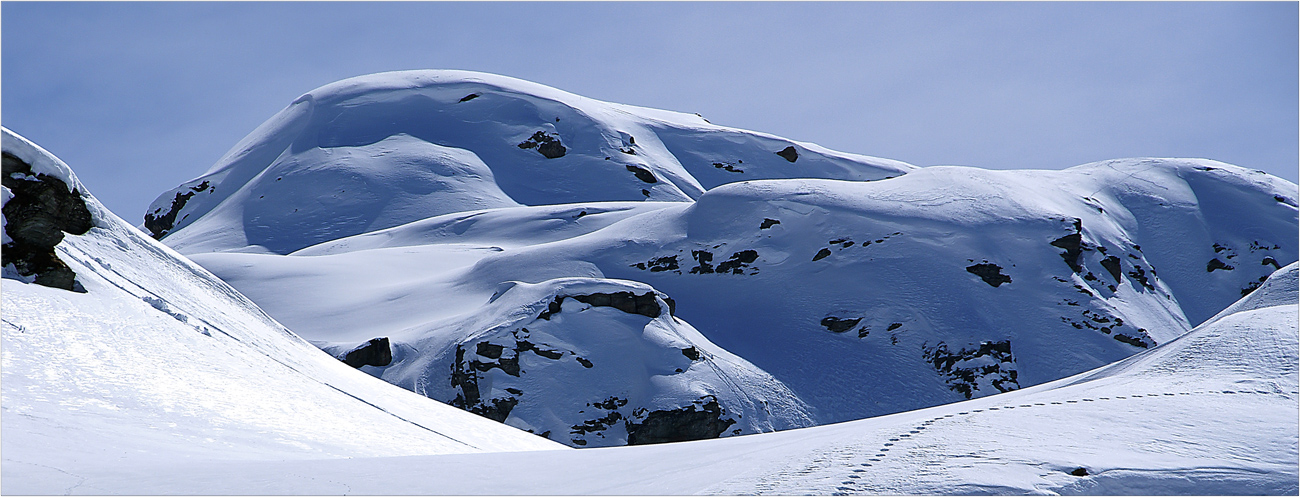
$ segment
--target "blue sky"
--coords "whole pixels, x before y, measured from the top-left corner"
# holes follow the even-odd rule
[[[0,3],[1,122],[63,158],[110,209],[136,224],[157,194],[200,174],[246,134],[304,92],[339,79],[380,71],[434,68],[477,70],[522,78],[602,100],[702,114],[714,123],[767,132],[840,150],[928,165],[953,164],[995,168],[1060,168],[1110,158],[1145,156],[1208,157],[1297,180],[1300,143],[1297,2],[1005,3],[868,2],[576,3],[504,2],[78,3]]]

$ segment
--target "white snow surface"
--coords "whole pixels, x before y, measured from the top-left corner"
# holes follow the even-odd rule
[[[126,464],[113,459],[83,460],[48,472],[50,480],[23,477],[24,490],[71,488],[69,493],[215,493],[530,495],[745,494],[808,495],[847,494],[1102,494],[1295,495],[1300,472],[1298,408],[1297,264],[1276,272],[1254,293],[1182,337],[1115,364],[1023,390],[921,410],[844,423],[742,437],[658,445],[581,450],[339,459],[290,459],[271,461],[207,461],[179,459],[149,464]],[[12,481],[6,460],[6,487]]]
[[[445,213],[520,204],[541,205],[596,201],[687,201],[724,182],[751,179],[809,177],[867,180],[899,175],[915,168],[902,162],[843,153],[766,134],[712,125],[698,116],[602,102],[522,80],[477,72],[424,70],[383,73],[347,79],[308,92],[247,136],[203,175],[161,195],[150,205],[148,215],[173,219],[160,225],[144,224],[156,234],[169,233],[171,247],[202,251],[249,247],[283,254],[309,245]],[[559,140],[563,156],[539,146],[548,140]],[[789,147],[799,154],[793,163],[777,153]]]
[[[114,491],[93,485],[67,470],[104,464],[135,468],[187,461],[298,459],[555,449],[565,447],[392,386],[350,368],[288,331],[227,284],[110,213],[85,189],[65,164],[25,139],[4,128],[2,148],[32,165],[35,171],[57,177],[79,192],[93,216],[94,227],[84,235],[67,235],[55,251],[74,271],[87,293],[74,293],[7,278],[3,280],[3,390],[2,411],[3,492],[7,494]]]
[[[1057,379],[1110,363],[1176,337],[1233,302],[1278,266],[1297,260],[1295,186],[1273,177],[1208,160],[1135,159],[1089,164],[1062,171],[995,171],[958,167],[928,167],[888,181],[770,180],[726,184],[704,193],[693,203],[656,204],[635,210],[607,203],[507,208],[451,214],[307,247],[290,255],[186,252],[301,334],[315,340],[357,343],[376,336],[399,335],[475,311],[503,281],[542,282],[567,276],[643,281],[678,301],[677,315],[713,342],[776,377],[812,408],[819,424],[922,408],[965,399],[964,386],[977,397]],[[1081,242],[1078,273],[1064,259],[1065,249],[1050,243],[1073,234]],[[992,286],[967,268],[992,263],[1011,281]],[[853,323],[838,333],[825,326],[827,317]],[[1234,267],[1207,271],[1207,260]],[[735,261],[724,275],[715,271],[728,260]],[[995,350],[1004,341],[1009,354]]]

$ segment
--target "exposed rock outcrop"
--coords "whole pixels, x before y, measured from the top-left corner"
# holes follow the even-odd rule
[[[72,189],[61,179],[44,174],[33,174],[31,165],[15,155],[5,152],[3,156],[3,185],[14,194],[4,205],[5,232],[11,241],[4,244],[1,265],[8,267],[11,263],[19,276],[34,277],[34,283],[49,287],[85,293],[84,289],[76,280],[76,274],[55,254],[54,247],[62,241],[65,233],[77,235],[86,234],[93,226],[91,215],[79,191]]]

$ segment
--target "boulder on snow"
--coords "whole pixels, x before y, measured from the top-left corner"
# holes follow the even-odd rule
[[[13,196],[4,204],[5,234],[12,240],[3,245],[1,264],[6,267],[12,264],[20,277],[35,277],[34,283],[45,286],[79,292],[86,292],[76,280],[76,274],[55,254],[54,247],[63,240],[65,232],[76,235],[86,234],[93,225],[91,215],[79,191],[72,189],[61,179],[41,173],[34,175],[30,164],[8,152],[3,152],[3,185],[11,191]]]

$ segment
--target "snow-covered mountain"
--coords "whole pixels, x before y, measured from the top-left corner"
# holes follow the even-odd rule
[[[249,460],[375,456],[556,449],[566,447],[399,389],[350,368],[285,329],[230,286],[110,213],[83,187],[65,163],[4,128],[4,239],[2,403],[3,491],[8,494],[72,490],[97,494],[115,491],[87,483],[64,468],[101,464],[153,465],[188,460]]]
[[[165,242],[223,278],[297,332],[339,353],[379,336],[392,340],[395,362],[444,364],[483,327],[464,324],[490,315],[501,283],[516,281],[548,287],[572,277],[597,284],[628,285],[674,299],[676,322],[750,363],[748,378],[773,377],[793,393],[787,405],[806,403],[815,422],[828,423],[909,410],[1028,387],[1095,368],[1174,339],[1259,286],[1271,272],[1298,259],[1296,185],[1259,172],[1201,159],[1128,159],[1087,164],[1062,171],[993,171],[963,167],[918,168],[709,124],[693,116],[598,102],[526,82],[477,73],[420,71],[358,77],[312,91],[250,135],[206,174],[158,197],[145,220]],[[444,401],[454,402],[455,367],[366,369]],[[458,170],[415,165],[418,157],[450,157],[450,149],[471,151]],[[460,185],[409,196],[384,184],[422,184],[437,176]],[[539,383],[521,398],[568,399]],[[520,410],[517,426],[551,426]],[[785,425],[797,425],[804,410],[791,408]],[[499,204],[466,203],[465,198],[509,199]],[[579,410],[620,393],[583,400]],[[554,293],[526,303],[530,307],[562,296]]]
[[[159,196],[149,208],[144,225],[156,238],[169,234],[172,247],[203,251],[251,246],[283,254],[309,245],[451,212],[518,205],[542,205],[594,201],[689,201],[715,185],[745,179],[809,177],[866,180],[898,175],[915,168],[905,163],[838,152],[761,133],[715,126],[698,116],[601,102],[526,81],[489,74],[461,71],[404,71],[351,78],[319,88],[302,96],[246,137],[203,175]]]
[[[524,494],[673,495],[696,494],[846,495],[851,494],[1150,494],[1295,495],[1300,477],[1298,392],[1297,264],[1273,273],[1257,290],[1182,337],[1109,366],[1015,392],[866,420],[749,436],[658,445],[581,450],[337,459],[293,458],[268,461],[206,461],[180,458],[147,464],[111,459],[80,460],[52,466],[80,479],[73,491],[148,494],[208,493],[419,494],[498,495]],[[5,460],[5,491],[18,493],[62,491],[71,484],[17,470]]]

